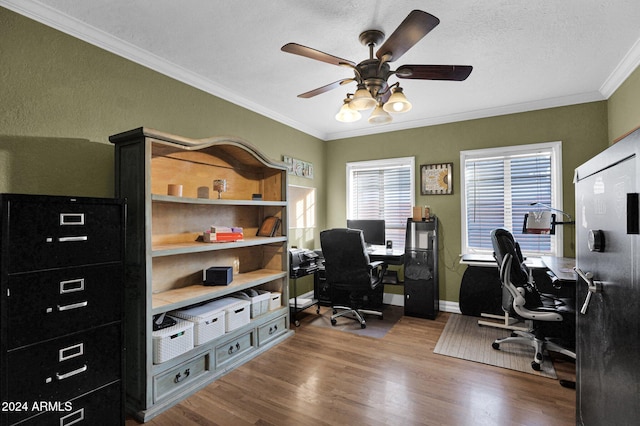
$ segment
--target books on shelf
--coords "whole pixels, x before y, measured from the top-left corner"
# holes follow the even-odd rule
[[[211,226],[211,228],[203,233],[203,241],[208,243],[223,242],[233,242],[245,239],[244,238],[243,233],[243,229],[239,227]]]

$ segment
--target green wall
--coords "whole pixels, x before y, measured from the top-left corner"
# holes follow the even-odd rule
[[[108,141],[109,135],[143,126],[191,138],[201,138],[219,135],[234,135],[249,141],[271,158],[280,161],[284,155],[314,162],[315,179],[292,177],[290,183],[317,187],[318,205],[325,205],[324,171],[325,145],[323,141],[177,81],[0,7],[0,192],[109,197],[114,195],[113,147]],[[305,236],[309,241],[291,242],[300,246],[316,244],[317,229],[315,235]],[[319,228],[324,226],[324,210],[317,213]]]
[[[608,100],[608,111],[609,141],[612,142],[640,126],[640,68],[637,68],[625,81]]]
[[[318,230],[343,225],[346,221],[345,162],[404,156],[416,156],[416,183],[420,164],[454,162],[454,195],[421,197],[417,188],[416,201],[418,205],[429,204],[441,220],[441,299],[457,302],[460,280],[465,268],[457,262],[460,246],[459,150],[562,140],[563,144],[564,209],[573,213],[573,169],[607,147],[610,141],[640,125],[640,71],[636,70],[608,101],[571,106],[325,142],[174,80],[0,7],[0,192],[13,192],[87,196],[113,196],[113,148],[108,141],[108,135],[142,126],[193,138],[221,135],[234,135],[248,140],[273,159],[279,160],[285,155],[314,163],[314,179],[291,177],[290,184],[317,187],[317,226],[313,234],[303,233],[290,244],[310,248],[319,246]],[[566,234],[565,255],[574,254],[573,239]]]
[[[461,199],[459,189],[460,175],[459,152],[464,150],[555,141],[563,141],[563,162],[564,210],[573,215],[574,203],[573,172],[576,167],[607,147],[607,106],[605,101],[584,104],[420,128],[370,136],[328,142],[327,161],[327,202],[331,208],[327,213],[327,226],[343,226],[346,221],[346,177],[345,168],[347,162],[380,158],[415,156],[416,174],[416,205],[430,205],[432,212],[439,217],[441,234],[439,252],[440,298],[449,301],[458,301],[460,282],[466,266],[458,264],[461,251]],[[454,162],[454,195],[421,196],[419,189],[419,165],[424,164]],[[564,255],[574,256],[573,228],[569,228],[565,235]]]

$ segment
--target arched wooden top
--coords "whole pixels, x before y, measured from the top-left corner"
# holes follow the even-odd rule
[[[188,151],[197,151],[220,157],[233,157],[237,161],[245,165],[265,167],[286,170],[286,164],[272,160],[251,143],[241,138],[234,136],[217,136],[201,139],[195,139],[174,135],[149,128],[141,127],[108,137],[110,141],[115,144],[125,143],[145,137],[151,139],[154,144],[153,154],[167,156],[176,153]]]

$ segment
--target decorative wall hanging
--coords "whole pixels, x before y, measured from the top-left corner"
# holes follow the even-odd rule
[[[452,178],[453,170],[453,163],[444,163],[442,164],[429,164],[420,166],[421,172],[421,195],[449,195],[453,193],[453,182]]]
[[[312,163],[290,157],[286,156],[283,156],[283,161],[287,166],[288,170],[288,174],[313,179],[314,176],[313,165]]]

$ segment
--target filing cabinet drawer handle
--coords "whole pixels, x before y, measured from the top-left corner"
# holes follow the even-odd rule
[[[59,426],[70,426],[80,422],[84,420],[85,419],[84,414],[84,408],[82,408],[65,416],[60,418]]]
[[[58,305],[57,307],[58,311],[62,312],[63,311],[67,311],[88,306],[88,301],[82,301],[84,302],[80,302],[68,305],[62,305],[64,306]]]
[[[66,237],[59,237],[58,240],[60,242],[77,242],[86,241],[88,240],[88,236],[70,236]]]
[[[71,377],[84,372],[88,369],[87,365],[85,364],[84,366],[78,369],[71,371],[67,373],[63,374],[56,373],[56,379],[60,381]]]

